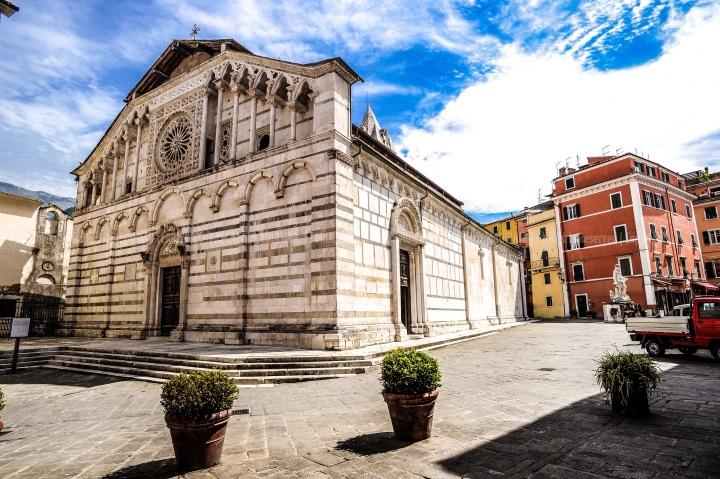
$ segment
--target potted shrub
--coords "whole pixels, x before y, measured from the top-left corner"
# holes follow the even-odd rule
[[[0,390],[0,411],[2,411],[3,410],[5,406],[4,395],[2,392],[2,390]],[[4,426],[4,423],[0,421],[0,432],[1,432]]]
[[[588,310],[586,314],[588,319],[594,319],[596,316],[597,312],[593,310]]]
[[[233,378],[219,370],[193,372],[189,374],[181,373],[167,381],[162,387],[161,402],[165,412],[165,420],[170,431],[178,469],[183,472],[211,467],[220,462],[227,424],[231,415],[233,403],[240,395]]]
[[[577,316],[577,310],[571,310],[569,311],[570,317],[571,319],[575,319]]]
[[[389,352],[382,360],[381,369],[381,382],[383,389],[382,395],[388,407],[396,439],[406,441],[419,441],[429,438],[431,434],[435,402],[439,393],[441,375],[437,360],[429,355],[421,351],[398,348]]]
[[[658,366],[649,356],[642,354],[635,354],[628,351],[616,351],[612,353],[606,353],[600,360],[595,375],[596,383],[602,387],[606,395],[606,404],[611,404],[613,411],[628,417],[639,417],[649,413],[648,394],[658,391],[661,380],[661,372]]]

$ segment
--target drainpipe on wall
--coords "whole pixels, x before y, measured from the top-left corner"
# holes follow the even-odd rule
[[[518,262],[519,274],[519,280],[521,284],[521,296],[523,319],[528,320],[526,299],[526,295],[525,278],[523,272],[523,268],[524,254]]]
[[[473,222],[469,219],[468,223],[461,227],[461,250],[463,258],[463,268],[464,290],[465,300],[466,320],[468,323],[470,329],[475,329],[475,327],[471,320],[470,315],[470,311],[468,279],[466,245],[465,246],[466,241],[465,232],[466,228]]]
[[[497,276],[496,273],[496,248],[499,243],[497,240],[492,247],[492,257],[493,277],[494,297],[495,303],[496,315],[499,325],[500,321],[501,314],[500,306],[498,300]]]

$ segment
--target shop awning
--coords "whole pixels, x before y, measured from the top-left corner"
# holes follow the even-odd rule
[[[694,285],[700,286],[704,288],[709,291],[720,291],[720,288],[710,283],[704,282],[693,282]]]

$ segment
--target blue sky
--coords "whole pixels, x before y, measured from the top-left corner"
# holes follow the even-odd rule
[[[173,38],[187,38],[194,22],[201,27],[199,38],[234,38],[255,53],[303,63],[340,55],[367,80],[354,87],[354,122],[360,122],[367,93],[380,123],[389,129],[402,155],[466,203],[466,209],[483,222],[535,203],[539,194],[548,194],[557,162],[599,154],[602,147],[649,153],[652,159],[681,172],[720,163],[720,130],[717,67],[720,57],[720,7],[719,2],[630,0],[561,1],[543,0],[511,1],[325,1],[309,2],[234,0],[211,2],[169,1],[18,1],[20,12],[0,21],[0,85],[0,180],[64,195],[74,195],[75,184],[68,172],[86,157],[122,106],[122,99]]]

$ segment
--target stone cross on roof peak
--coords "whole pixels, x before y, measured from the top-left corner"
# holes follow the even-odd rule
[[[394,151],[391,138],[386,128],[381,128],[374,113],[371,108],[369,100],[368,100],[365,114],[359,128],[363,129],[367,133],[393,151]]]

